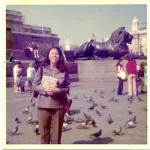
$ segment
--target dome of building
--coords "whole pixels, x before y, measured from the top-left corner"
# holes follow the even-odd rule
[[[136,15],[132,22],[134,23],[138,23],[139,21],[136,17]]]

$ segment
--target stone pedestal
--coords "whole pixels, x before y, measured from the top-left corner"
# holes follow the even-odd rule
[[[74,50],[72,50],[66,51],[65,49],[64,53],[66,57],[68,63],[69,62],[74,62]]]
[[[88,82],[92,81],[99,82],[114,82],[118,81],[117,77],[116,68],[116,64],[118,60],[90,60],[86,61],[76,61],[77,64],[78,62],[78,73],[79,81],[82,82]],[[145,62],[148,60],[144,59],[145,60],[140,59],[142,60],[136,60],[136,61],[139,66],[141,62]],[[123,67],[126,68],[126,66],[127,60],[123,60]]]

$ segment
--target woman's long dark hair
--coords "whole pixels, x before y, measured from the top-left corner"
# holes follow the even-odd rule
[[[53,47],[49,49],[48,50],[46,57],[46,58],[43,63],[44,66],[49,65],[50,65],[50,63],[49,54],[52,49],[56,49],[58,52],[60,56],[59,60],[57,64],[57,68],[62,72],[69,70],[68,69],[66,64],[64,58],[63,54],[60,48],[58,47]]]
[[[120,66],[123,67],[121,63],[119,62],[123,61],[121,58],[119,61],[118,59],[118,63],[117,61],[116,67]]]

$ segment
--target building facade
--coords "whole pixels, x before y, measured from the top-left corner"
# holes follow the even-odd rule
[[[139,28],[139,20],[135,17],[132,22],[132,30],[127,32],[129,32],[129,33],[133,35],[133,39],[131,44],[128,44],[129,50],[131,52],[135,54],[140,54],[144,53],[142,54],[147,55],[147,30],[146,26],[145,28]],[[104,37],[106,38],[102,38],[102,42],[104,42],[110,39],[108,38],[110,37]]]
[[[39,50],[44,51],[42,50],[46,50],[50,47],[55,46],[59,46],[59,39],[57,34],[53,34],[50,27],[43,27],[30,25],[24,24],[24,17],[21,12],[9,10],[6,10],[6,49],[10,49],[7,52],[7,58],[11,50],[15,49],[20,50],[22,50],[24,47],[25,42],[27,42],[30,47],[31,45],[31,43],[34,42],[39,45]]]
[[[132,22],[132,31],[129,31],[129,33],[133,35],[133,37],[132,44],[128,45],[129,46],[129,50],[134,53],[137,54],[145,53],[143,54],[146,55],[147,55],[147,30],[146,26],[145,28],[139,28],[139,20],[135,17]]]

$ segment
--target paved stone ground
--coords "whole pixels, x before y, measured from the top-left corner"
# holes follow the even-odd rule
[[[147,144],[147,111],[141,108],[147,108],[147,94],[140,94],[140,98],[144,100],[143,102],[139,102],[138,100],[134,100],[133,103],[129,103],[127,99],[128,98],[127,93],[127,83],[124,83],[124,95],[120,96],[117,96],[116,91],[112,92],[113,88],[117,89],[117,82],[92,82],[88,83],[82,82],[83,83],[77,82],[79,83],[71,83],[71,93],[72,97],[78,95],[78,99],[73,99],[73,102],[71,108],[72,115],[71,116],[75,118],[79,117],[83,117],[83,113],[85,112],[89,114],[93,117],[96,122],[97,127],[93,127],[92,125],[87,125],[88,129],[77,129],[78,123],[73,123],[69,125],[70,130],[63,132],[62,137],[62,144]],[[15,117],[19,117],[22,122],[19,126],[18,134],[14,136],[7,135],[7,139],[9,142],[9,144],[40,144],[40,136],[35,136],[33,129],[34,125],[27,124],[25,123],[29,115],[32,113],[33,117],[33,120],[37,120],[36,111],[36,107],[30,107],[30,114],[23,115],[24,108],[31,104],[30,102],[31,96],[27,91],[22,94],[17,94],[13,93],[13,89],[9,87],[6,91],[7,96],[6,105],[6,133],[16,125],[15,120],[14,122]],[[95,108],[102,113],[102,116],[97,116],[95,111],[88,111],[86,106],[87,102],[91,95],[94,101],[99,104],[108,106],[109,109],[103,110],[99,107]],[[135,114],[137,118],[136,128],[124,129],[125,122],[134,116]],[[111,131],[116,128],[121,126],[123,127],[123,135],[112,135]],[[90,134],[99,131],[97,130],[102,129],[102,134],[99,138],[95,139],[91,139],[89,136]],[[107,123],[108,114],[110,113],[114,121],[111,125]],[[118,102],[109,102],[109,99],[113,96],[120,101]],[[127,109],[129,105],[134,113],[129,116]],[[100,90],[104,91],[104,98],[100,98]],[[83,97],[84,92],[88,98]],[[92,92],[96,89],[98,89],[96,93]],[[80,112],[81,106],[82,108]]]

